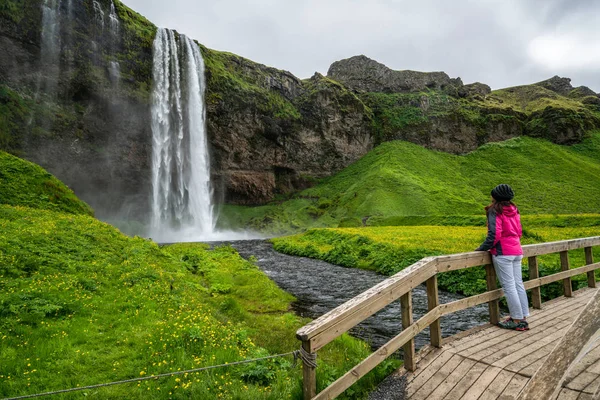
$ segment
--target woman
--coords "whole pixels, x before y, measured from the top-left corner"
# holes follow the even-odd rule
[[[492,203],[486,207],[488,233],[486,239],[475,251],[490,251],[495,269],[505,294],[510,314],[509,318],[498,323],[501,328],[524,331],[529,329],[526,319],[529,314],[528,301],[522,278],[521,264],[523,253],[520,241],[522,234],[522,229],[519,212],[515,204],[511,201],[514,196],[514,192],[508,184],[500,184],[491,191]]]

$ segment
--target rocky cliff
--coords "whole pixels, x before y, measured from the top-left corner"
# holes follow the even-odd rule
[[[213,179],[218,201],[237,204],[263,204],[280,195],[309,186],[317,179],[341,170],[381,142],[398,139],[408,140],[430,148],[457,153],[470,152],[485,142],[502,140],[521,135],[544,137],[561,144],[580,141],[587,131],[600,126],[600,98],[587,87],[573,88],[567,78],[554,78],[537,84],[493,91],[483,83],[464,85],[459,78],[451,78],[443,72],[394,71],[362,55],[333,63],[326,77],[318,74],[302,81],[288,72],[268,67],[229,53],[220,52],[200,46],[206,65],[207,121]],[[117,0],[1,0],[0,13],[0,147],[42,165],[73,188],[77,194],[94,207],[101,218],[137,218],[143,221],[150,194],[150,161],[151,149],[150,110],[152,82],[152,45],[157,27]]]

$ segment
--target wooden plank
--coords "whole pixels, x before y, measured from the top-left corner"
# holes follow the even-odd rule
[[[503,335],[503,340],[498,340],[488,346],[479,346],[475,349],[464,351],[460,353],[471,358],[484,361],[492,364],[501,359],[532,344],[561,329],[566,327],[571,321],[561,322],[562,326],[547,325],[543,328],[535,329],[530,335],[526,335],[526,332],[510,331],[511,335]]]
[[[577,297],[573,300],[568,300],[563,297],[557,298],[544,303],[543,309],[531,315],[528,320],[533,329],[535,323],[543,324],[543,319],[558,317],[565,315],[570,315],[571,311],[581,307],[590,300],[585,298],[590,291],[586,289],[582,289],[577,292]],[[511,331],[502,331],[504,334],[499,334],[497,327],[490,327],[486,329],[478,331],[472,335],[468,335],[469,331],[461,333],[466,339],[457,342],[453,342],[449,345],[454,351],[459,352],[484,343],[486,347],[491,344],[491,340],[497,339],[501,341],[505,339],[501,335],[515,335],[519,332]],[[544,326],[536,325],[535,329],[542,329]]]
[[[557,387],[561,386],[564,380],[566,371],[582,350],[589,340],[600,328],[600,295],[598,290],[549,356],[545,362],[536,373],[519,398],[521,400],[527,400],[537,398],[550,398],[554,393]]]
[[[480,399],[484,400],[491,399],[496,399],[499,397],[515,374],[509,371],[501,370],[496,378],[481,395]]]
[[[568,252],[566,251],[562,251],[561,253],[560,251],[561,269],[563,271],[569,271],[570,267]],[[572,297],[572,285],[571,278],[569,277],[563,280],[564,293],[565,297]]]
[[[443,316],[445,315],[476,306],[477,305],[499,299],[504,295],[503,289],[496,289],[496,290],[477,295],[472,296],[451,302],[439,305]]]
[[[448,399],[460,399],[471,387],[474,383],[487,368],[488,366],[485,364],[478,362],[471,368],[468,372],[448,394],[446,397]]]
[[[482,360],[486,360],[491,363],[499,359],[506,354],[516,351],[530,343],[535,342],[538,338],[542,338],[559,329],[565,328],[571,321],[558,322],[554,320],[547,321],[534,327],[532,325],[532,330],[528,332],[520,332],[512,330],[499,330],[502,328],[497,328],[497,335],[496,337],[480,343],[475,346],[461,350],[459,354],[475,359]]]
[[[555,253],[562,251],[577,249],[592,246],[596,246],[600,245],[600,235],[595,237],[583,238],[537,244],[527,245],[523,246],[524,256],[527,257],[546,254]],[[491,264],[491,258],[488,252],[470,252],[435,257],[438,263],[438,272],[445,272],[489,264]]]
[[[489,365],[486,369],[473,384],[469,390],[463,395],[462,400],[475,400],[479,399],[481,395],[485,392],[488,387],[495,379],[502,370],[501,368],[494,367]]]
[[[441,354],[425,369],[417,376],[413,379],[407,382],[407,386],[408,394],[410,395],[417,392],[437,371],[443,368],[450,358],[452,358],[454,354],[445,351],[441,351]]]
[[[570,382],[576,379],[581,373],[586,372],[600,376],[600,330],[590,340],[586,345],[584,351],[582,351],[583,357],[579,356],[578,360],[569,370],[563,386],[568,387]]]
[[[303,400],[309,400],[315,397],[316,393],[316,369],[308,365],[303,360]],[[310,346],[308,342],[303,342],[302,346],[307,352]]]
[[[529,257],[539,255],[547,254],[576,249],[600,245],[600,236],[593,237],[583,238],[569,240],[528,245],[523,246],[524,257]]]
[[[401,271],[390,278],[383,281],[350,300],[299,329],[296,334],[299,340],[308,340],[325,331],[335,327],[342,321],[349,321],[353,323],[345,324],[350,328],[386,306],[434,275],[436,271],[435,257],[427,257]],[[345,331],[340,329],[336,337]]]
[[[317,395],[315,399],[332,399],[340,394],[383,361],[429,325],[441,316],[438,307],[426,314],[420,319],[403,331],[365,359]]]
[[[458,383],[468,372],[477,362],[463,357],[457,356],[462,360],[460,364],[456,367],[452,373],[448,375],[428,397],[427,400],[443,400],[446,396]]]
[[[599,375],[587,371],[583,371],[583,372],[579,374],[573,379],[565,385],[563,385],[570,389],[575,390],[582,392],[589,386],[597,379]]]
[[[529,378],[516,374],[515,374],[498,399],[499,400],[514,400],[529,380]]]
[[[525,376],[533,376],[554,348],[556,343],[554,342],[549,342],[535,351],[528,355],[525,359],[521,359],[505,368],[507,369]]]
[[[450,349],[465,356],[472,357],[472,354],[482,351],[492,352],[504,348],[506,342],[516,337],[521,337],[525,333],[516,331],[502,330],[495,328],[485,330],[484,335],[479,335],[475,338],[468,340],[466,339],[459,343],[454,343],[450,345]],[[529,333],[545,332],[549,329],[556,325],[556,319],[572,319],[568,317],[573,310],[577,310],[583,306],[574,302],[568,307],[562,307],[547,315],[547,319],[543,320],[534,319],[534,317],[539,317],[539,315],[533,314],[530,320],[530,325],[532,329]]]
[[[428,399],[430,395],[461,363],[463,360],[463,358],[455,355],[449,359],[447,363],[432,376],[418,391],[411,395],[411,400],[424,400]]]
[[[411,381],[413,380],[427,369],[430,364],[440,357],[443,352],[443,350],[435,348],[429,347],[428,345],[429,349],[425,349],[426,353],[421,359],[420,357],[424,350],[423,348],[417,353],[416,358],[417,356],[416,370],[413,372],[408,371],[405,375],[407,377],[407,381]]]
[[[551,352],[552,348],[548,349],[547,349],[545,354],[533,362],[529,365],[521,369],[518,373],[521,375],[531,377],[536,373],[541,366],[546,360],[548,356],[549,353]],[[549,344],[548,347],[550,347]]]
[[[565,400],[577,400],[580,394],[579,392],[563,388],[556,399]]]
[[[438,286],[437,279],[437,275],[435,275],[426,281],[427,293],[428,310],[430,311],[436,309],[439,304]],[[430,326],[430,337],[431,345],[438,348],[441,347],[442,341],[442,337],[440,324],[440,320],[438,317]]]
[[[402,326],[403,330],[409,328],[413,323],[412,291],[411,291],[400,297],[401,306],[401,310]],[[409,371],[415,371],[416,367],[415,358],[415,344],[414,339],[410,339],[403,347],[404,353],[404,368]]]
[[[437,272],[446,272],[468,268],[476,266],[480,266],[492,263],[490,253],[486,251],[476,251],[478,252],[460,253],[440,256],[436,257],[437,265]]]
[[[530,280],[534,279],[539,278],[539,272],[538,261],[537,256],[533,256],[528,258],[529,274],[529,278]],[[541,297],[541,289],[538,287],[532,289],[531,294],[532,301],[532,305],[534,309],[541,309],[542,300]]]
[[[596,394],[596,395],[600,394],[600,375],[598,378],[591,383],[585,388],[585,392],[587,393]]]
[[[486,272],[486,282],[488,291],[493,291],[497,289],[497,278],[495,270],[493,265],[488,264],[485,266]],[[490,321],[491,324],[495,325],[499,322],[500,318],[499,309],[499,303],[497,299],[489,300],[488,304]]]
[[[577,275],[586,273],[593,270],[600,269],[600,263],[596,263],[588,265],[582,267],[571,269],[550,275],[535,279],[524,282],[525,289],[530,289],[561,280]]]
[[[585,247],[584,251],[585,253],[586,264],[593,264],[593,258],[592,247]],[[588,287],[592,288],[596,288],[596,284],[595,275],[594,271],[591,271],[587,273],[588,281]]]
[[[555,330],[549,335],[545,332],[541,332],[541,334],[529,337],[512,345],[508,346],[500,352],[497,352],[491,356],[489,358],[493,365],[504,368],[513,365],[522,358],[528,356],[532,353],[548,344],[555,344],[563,335],[565,330],[569,324],[568,323]],[[549,354],[551,349],[547,349]]]

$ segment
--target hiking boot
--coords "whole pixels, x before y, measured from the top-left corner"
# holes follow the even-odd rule
[[[517,326],[515,329],[515,330],[520,331],[525,331],[529,330],[528,322],[524,320],[521,320],[517,325]]]
[[[498,326],[504,329],[516,330],[516,329],[519,324],[509,317],[503,321],[498,322]]]
[[[510,317],[498,323],[498,326],[504,329],[523,331],[529,330],[528,322],[522,319],[519,323],[515,321]]]

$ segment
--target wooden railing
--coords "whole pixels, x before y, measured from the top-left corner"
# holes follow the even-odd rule
[[[420,332],[430,326],[431,346],[441,347],[442,341],[439,317],[488,302],[490,314],[490,323],[495,324],[499,321],[499,312],[498,301],[503,295],[503,290],[497,288],[495,272],[488,252],[471,252],[444,256],[428,257],[421,260],[320,317],[297,331],[297,338],[302,341],[302,348],[314,357],[319,349],[394,301],[401,299],[402,329],[400,334],[393,338],[317,395],[316,390],[316,371],[308,362],[303,362],[303,387],[304,399],[332,399],[340,394],[401,347],[404,349],[404,367],[412,372],[415,368],[415,355],[414,338]],[[600,263],[593,263],[592,246],[600,246],[600,236],[523,246],[524,257],[528,257],[529,271],[529,280],[525,282],[525,288],[532,291],[533,308],[541,308],[540,286],[563,280],[565,297],[572,297],[571,277],[580,274],[587,273],[589,287],[597,287],[593,272],[600,267]],[[487,292],[448,303],[439,304],[437,278],[437,274],[484,265],[486,269]],[[562,272],[539,278],[537,256],[552,253],[560,253]],[[428,312],[417,321],[413,321],[412,298],[412,290],[423,283],[427,284]],[[585,248],[586,265],[580,268],[570,269],[568,250]]]

